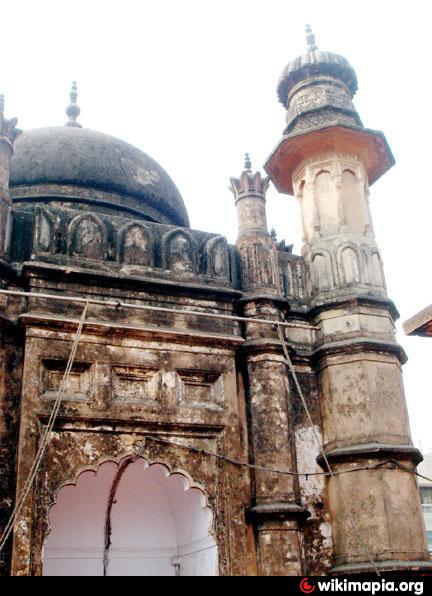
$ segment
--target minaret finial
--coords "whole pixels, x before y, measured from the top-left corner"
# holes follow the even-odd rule
[[[3,94],[1,94],[0,97],[0,116],[4,116],[5,103],[5,99]]]
[[[252,173],[252,165],[250,155],[249,153],[245,153],[245,157],[244,166],[246,172],[251,173]]]
[[[78,94],[77,89],[77,83],[74,81],[72,84],[70,95],[70,105],[66,108],[66,113],[69,119],[65,126],[72,127],[82,127],[77,121],[78,116],[80,115],[81,111],[77,103]]]
[[[306,32],[307,48],[309,52],[318,50],[317,49],[315,35],[313,34],[311,26],[308,23],[306,26]]]

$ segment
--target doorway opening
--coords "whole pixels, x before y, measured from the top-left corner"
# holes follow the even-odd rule
[[[123,465],[108,462],[100,466],[97,472],[85,471],[79,476],[75,485],[67,485],[60,490],[56,504],[52,507],[49,518],[51,530],[46,541],[43,554],[43,576],[218,576],[218,551],[216,541],[212,534],[213,514],[202,491],[192,486],[186,476],[179,473],[170,474],[167,468],[160,464],[149,465],[144,459],[137,459],[124,468],[110,507],[109,502],[113,492],[113,485],[119,477],[119,469]],[[106,538],[107,514],[109,518],[109,549]]]

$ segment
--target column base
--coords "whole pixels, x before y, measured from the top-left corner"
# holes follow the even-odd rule
[[[258,567],[260,576],[296,576],[304,574],[304,559],[302,535],[301,527],[310,515],[304,508],[294,503],[280,502],[278,503],[268,503],[255,506],[248,510],[248,516],[256,528],[258,549]]]

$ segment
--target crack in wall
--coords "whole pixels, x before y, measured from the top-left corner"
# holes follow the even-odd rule
[[[125,459],[119,466],[113,481],[109,495],[105,520],[104,545],[103,568],[103,576],[108,577],[109,556],[110,548],[112,544],[111,538],[112,534],[112,510],[115,503],[116,505],[116,497],[119,485],[128,467],[138,459],[138,455],[132,455]]]

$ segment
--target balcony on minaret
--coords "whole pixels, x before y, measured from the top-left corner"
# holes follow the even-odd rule
[[[309,38],[314,37],[308,28],[308,46],[307,53],[290,62],[283,72],[278,85],[278,98],[287,111],[287,125],[283,137],[266,162],[265,169],[279,192],[292,195],[294,191],[293,178],[297,169],[304,161],[317,154],[342,153],[359,156],[364,165],[370,185],[380,178],[386,171],[394,165],[394,159],[383,133],[364,128],[352,101],[358,87],[356,73],[345,58],[330,52],[318,51],[315,42],[311,43]]]
[[[318,301],[333,297],[335,292],[345,295],[370,295],[386,298],[386,290],[380,253],[375,240],[369,205],[369,187],[394,164],[394,159],[383,133],[364,128],[352,101],[358,87],[356,73],[344,57],[317,49],[314,36],[308,26],[307,30],[308,52],[287,65],[281,76],[278,87],[279,100],[287,111],[287,125],[283,137],[265,164],[265,169],[279,192],[296,196],[301,204],[304,243],[302,253],[311,270],[312,280],[312,293]]]

